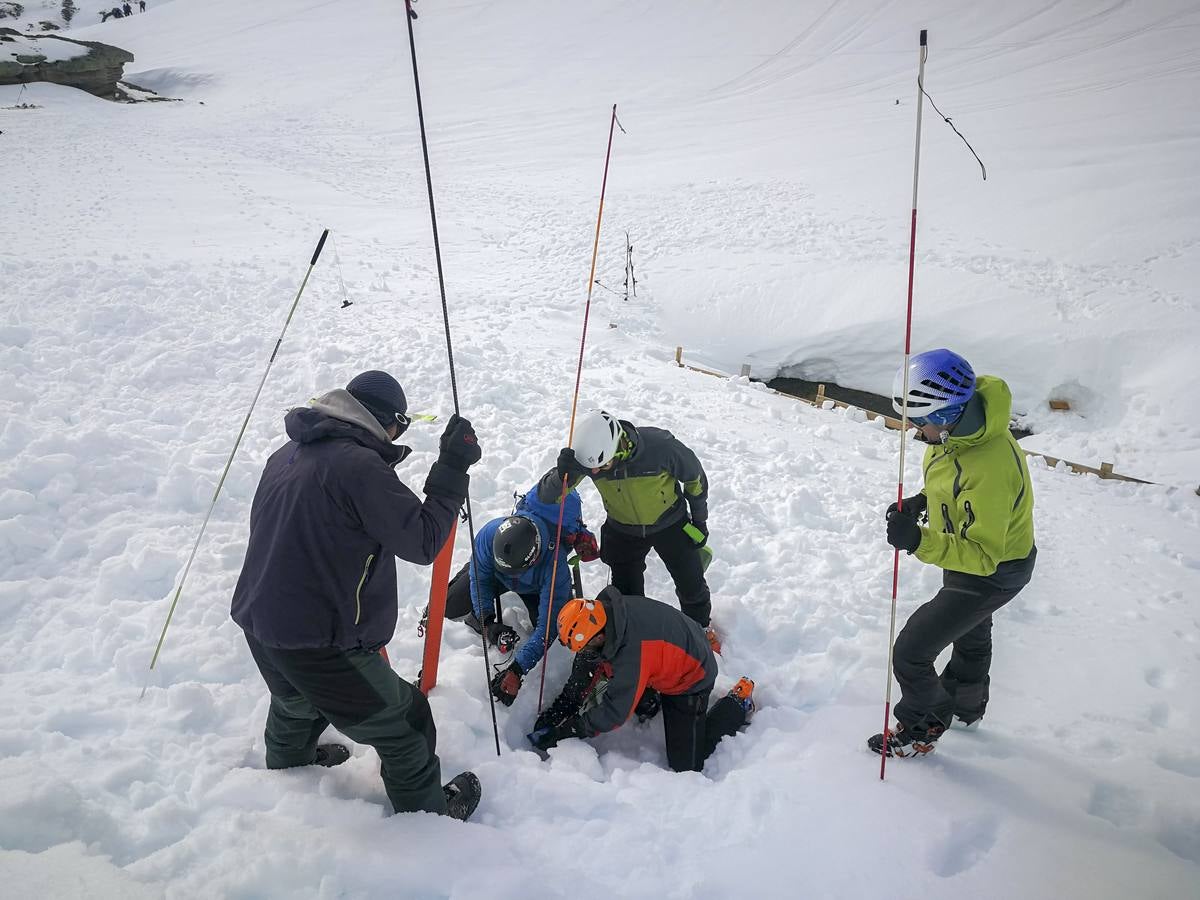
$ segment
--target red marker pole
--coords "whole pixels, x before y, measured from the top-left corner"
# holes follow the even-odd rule
[[[908,366],[911,350],[911,339],[917,215],[924,68],[927,55],[927,30],[921,29],[920,37],[915,148],[910,234],[910,245],[906,321],[904,344],[904,397],[908,394]],[[899,564],[900,555],[898,548],[894,554],[885,697],[883,732],[884,739],[881,754],[880,781],[885,778],[888,740],[891,732],[890,725],[893,656],[896,624]],[[900,431],[900,449],[897,494],[898,507],[902,506],[904,490],[904,475],[906,452],[907,412],[906,404],[902,411],[902,427]]]
[[[452,523],[447,541],[436,558],[433,565],[422,665],[419,688],[427,696],[436,684],[441,641],[456,529],[456,523]]]

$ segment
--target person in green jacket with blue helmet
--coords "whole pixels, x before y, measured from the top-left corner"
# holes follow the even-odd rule
[[[873,752],[903,757],[928,753],[955,717],[969,727],[983,717],[989,700],[992,614],[1013,599],[1031,579],[1036,556],[1033,520],[1033,491],[1024,454],[1009,431],[1012,400],[1008,385],[999,377],[976,376],[965,358],[941,348],[914,356],[897,374],[893,389],[893,404],[919,431],[918,438],[928,443],[923,462],[924,484],[922,491],[887,507],[887,543],[943,570],[942,590],[912,614],[894,643],[893,670],[903,695],[894,710],[898,725],[893,733],[872,736],[867,743]],[[952,658],[940,674],[933,668],[937,656],[953,644]]]

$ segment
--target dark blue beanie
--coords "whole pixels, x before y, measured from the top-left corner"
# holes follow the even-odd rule
[[[368,410],[385,428],[396,423],[395,413],[403,414],[407,412],[407,401],[402,388],[395,378],[385,372],[377,370],[369,370],[354,377],[345,389]]]

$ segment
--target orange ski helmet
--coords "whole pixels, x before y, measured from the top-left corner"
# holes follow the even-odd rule
[[[601,632],[606,625],[607,617],[603,606],[599,600],[572,599],[563,608],[558,617],[559,641],[573,652],[578,652],[597,634]]]

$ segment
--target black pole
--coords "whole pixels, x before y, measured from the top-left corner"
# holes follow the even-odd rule
[[[460,409],[443,270],[425,126],[413,27],[412,23],[416,16],[410,0],[405,0],[406,18],[411,55],[420,134],[426,179],[445,336],[455,414],[460,414]],[[485,690],[489,698],[496,753],[500,756],[500,747],[494,697],[491,692],[491,667],[488,649],[486,628],[482,628],[481,635],[485,666]],[[480,584],[475,556],[475,530],[473,524],[472,509],[468,490],[465,502],[470,542],[471,564],[476,584]]]

